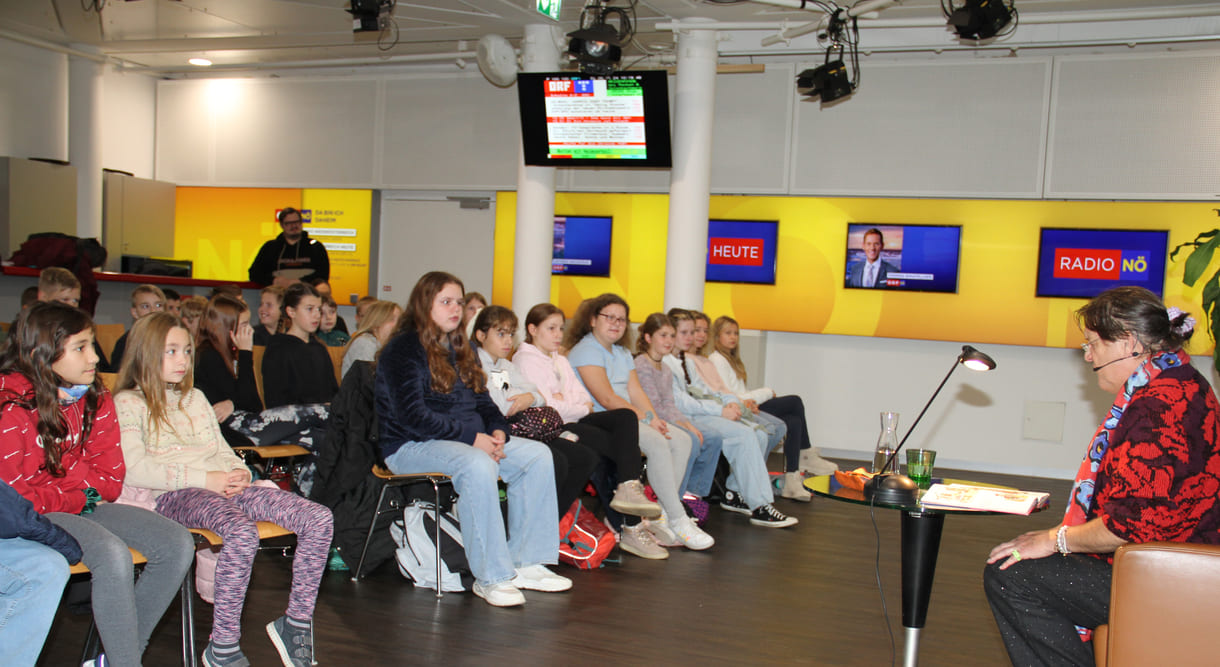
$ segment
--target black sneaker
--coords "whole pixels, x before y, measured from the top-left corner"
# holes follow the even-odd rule
[[[720,507],[725,510],[742,514],[750,515],[751,511],[749,507],[743,500],[740,494],[735,491],[726,489],[724,497],[720,503]]]
[[[766,504],[754,509],[751,515],[750,523],[757,526],[776,528],[788,527],[797,524],[798,520],[794,517],[788,516],[778,511],[770,504]]]

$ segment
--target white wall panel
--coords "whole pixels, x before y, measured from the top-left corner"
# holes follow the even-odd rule
[[[156,80],[149,76],[123,72],[108,66],[103,76],[102,113],[102,152],[104,168],[129,172],[140,178],[152,178],[154,173],[155,128],[156,124]]]
[[[1040,196],[1051,59],[1023,58],[1011,60],[991,59],[977,62],[864,64],[859,90],[851,97],[823,108],[820,102],[796,101],[791,187],[793,194],[1023,198]]]
[[[0,156],[68,160],[68,57],[53,52],[0,39]]]
[[[229,104],[216,107],[215,160],[215,178],[218,184],[276,186],[337,186],[366,187],[375,181],[373,153],[376,133],[374,122],[377,103],[377,81],[370,79],[310,79],[246,82],[238,85]]]
[[[452,273],[461,279],[467,291],[478,291],[490,297],[493,277],[495,215],[494,196],[492,206],[484,210],[461,208],[457,201],[447,200],[445,193],[419,193],[387,192],[382,199],[376,297],[404,304],[419,277],[429,271],[437,270]]]
[[[455,189],[512,189],[516,186],[520,131],[516,87],[502,89],[492,85],[477,73],[471,76],[453,77],[389,79],[385,82],[385,129],[381,139],[384,149],[380,182],[386,187]]]
[[[1162,199],[1214,199],[1220,196],[1220,53],[1213,51],[1205,53],[1092,57],[1061,57],[1057,59],[1046,192],[1052,198]]]
[[[163,81],[157,81],[155,167],[156,179],[183,185],[213,185],[213,156],[215,125],[211,106],[224,103],[224,92],[234,89],[236,82],[224,81]]]
[[[795,93],[793,64],[770,64],[762,74],[726,74],[717,76],[711,174],[711,191],[718,194],[783,193],[787,188],[788,162],[791,156],[791,118]]]

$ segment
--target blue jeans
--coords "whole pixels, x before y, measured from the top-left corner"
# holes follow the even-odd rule
[[[768,413],[761,411],[759,413],[751,415],[755,420],[764,425],[764,430],[755,429],[760,438],[760,446],[764,448],[763,455],[767,456],[779,446],[787,434],[787,426],[783,420]]]
[[[480,584],[487,586],[510,580],[515,576],[515,568],[539,564],[556,564],[558,552],[558,526],[556,490],[551,452],[545,445],[529,439],[513,437],[504,445],[506,457],[498,464],[484,451],[461,442],[441,440],[404,443],[395,453],[385,459],[387,467],[396,474],[439,472],[449,475],[459,496],[457,506],[464,548],[473,575]],[[512,537],[507,540],[499,501],[497,478],[503,478],[508,488],[508,535]]]
[[[69,566],[63,556],[50,547],[37,542],[20,538],[0,539],[0,652],[6,663],[20,667],[33,666],[38,658],[57,609],[69,574]]]
[[[710,433],[700,430],[704,437],[701,445],[698,437],[686,429],[670,424],[674,428],[679,428],[690,436],[692,451],[688,461],[681,489],[701,498],[709,494],[713,483],[722,448],[722,438],[716,433]]]
[[[692,421],[704,434],[706,439],[716,437],[721,440],[723,453],[732,468],[727,482],[728,487],[737,492],[751,509],[771,503],[774,499],[770,480],[757,431],[742,423],[715,416],[695,416]]]

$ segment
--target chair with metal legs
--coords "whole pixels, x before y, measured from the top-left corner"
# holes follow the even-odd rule
[[[440,486],[446,484],[452,484],[452,478],[442,473],[432,473],[394,474],[382,465],[375,465],[372,470],[374,476],[382,481],[376,508],[371,518],[359,561],[352,575],[352,581],[359,581],[363,572],[364,562],[379,516],[387,512],[401,511],[402,508],[392,501],[389,507],[385,507],[388,489],[427,482],[432,484],[437,509],[441,508],[441,499]],[[437,580],[438,584],[436,594],[438,599],[444,596],[439,583],[442,579],[442,561],[440,552],[441,536],[441,522],[437,521],[434,542],[436,546]]]

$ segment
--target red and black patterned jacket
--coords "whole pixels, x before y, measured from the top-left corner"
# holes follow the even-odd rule
[[[1146,386],[1136,391],[1110,438],[1110,446],[1100,462],[1093,502],[1088,518],[1100,517],[1112,534],[1134,543],[1160,541],[1220,544],[1220,404],[1208,383],[1192,366],[1167,369]]]

